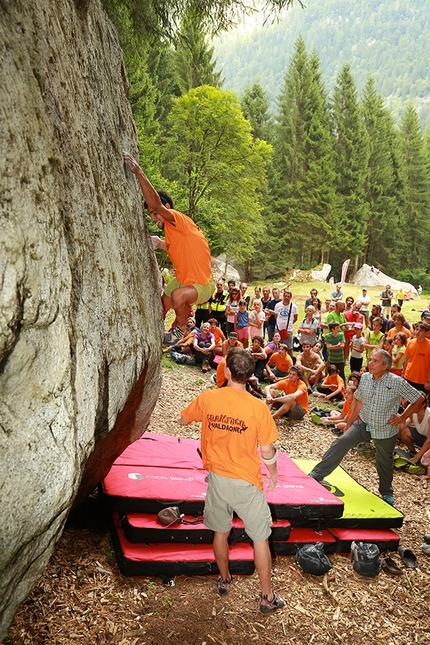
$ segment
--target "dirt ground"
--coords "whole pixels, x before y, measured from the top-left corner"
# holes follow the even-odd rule
[[[325,580],[302,573],[291,557],[277,557],[273,562],[274,589],[284,596],[287,606],[281,611],[265,616],[258,611],[259,586],[257,576],[235,577],[233,587],[228,596],[218,597],[215,577],[177,578],[174,587],[165,587],[159,579],[123,577],[118,570],[107,530],[97,511],[97,500],[90,499],[83,511],[66,529],[34,591],[19,609],[4,643],[18,645],[106,645],[214,645],[282,644],[405,645],[429,642],[430,559],[421,552],[422,536],[430,531],[429,489],[424,488],[422,477],[396,472],[394,484],[396,505],[406,516],[400,532],[401,544],[412,549],[417,556],[417,570],[405,569],[397,553],[390,554],[403,569],[403,575],[394,578],[382,571],[376,578],[366,578],[354,572],[347,557],[339,555],[330,556],[334,567]],[[199,438],[199,427],[194,424],[185,428],[178,425],[179,411],[202,390],[210,386],[209,377],[193,367],[175,366],[164,370],[162,392],[151,423],[151,432]],[[329,429],[314,425],[307,418],[302,422],[279,421],[280,447],[294,457],[318,459],[331,442],[333,437]],[[342,463],[348,472],[371,491],[377,492],[377,480],[371,453],[366,456],[350,453]]]

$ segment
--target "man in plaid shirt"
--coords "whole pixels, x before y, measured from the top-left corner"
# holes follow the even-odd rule
[[[339,465],[348,451],[359,443],[372,439],[376,450],[376,467],[379,479],[379,491],[384,500],[390,504],[394,504],[392,483],[393,475],[393,454],[398,434],[397,426],[419,409],[422,403],[422,395],[402,378],[390,373],[392,361],[389,353],[381,349],[375,349],[370,357],[368,367],[369,372],[363,374],[358,388],[355,394],[355,402],[347,422],[344,434],[334,442],[309,475],[320,482]],[[410,403],[402,414],[397,413],[402,397]]]

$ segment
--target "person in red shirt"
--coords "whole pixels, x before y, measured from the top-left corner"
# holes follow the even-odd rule
[[[156,247],[166,251],[176,270],[175,278],[166,285],[162,297],[164,316],[172,307],[175,311],[178,323],[172,331],[173,337],[182,338],[184,334],[191,305],[204,303],[209,300],[214,289],[211,266],[211,257],[208,243],[203,233],[190,218],[175,210],[171,196],[164,191],[156,191],[135,159],[129,153],[123,152],[124,163],[128,165],[140,184],[145,200],[145,205],[153,222],[165,233],[165,240],[161,240],[158,236],[152,236],[152,241]],[[165,339],[166,343],[175,339]]]
[[[266,402],[270,410],[273,406],[278,407],[272,414],[274,420],[284,415],[290,419],[295,420],[301,420],[308,411],[308,394],[306,384],[301,380],[302,372],[300,367],[294,365],[289,368],[288,378],[277,382],[275,387],[270,385],[265,388]]]

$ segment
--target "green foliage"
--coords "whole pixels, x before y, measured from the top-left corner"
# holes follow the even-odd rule
[[[272,142],[272,128],[273,126],[269,100],[266,93],[257,78],[251,87],[247,86],[241,99],[241,108],[244,115],[251,125],[254,138],[262,139],[270,143]]]
[[[174,59],[179,86],[181,94],[185,94],[191,89],[205,84],[220,88],[222,84],[221,72],[215,72],[216,62],[213,58],[214,47],[208,45],[207,38],[207,28],[204,20],[197,18],[193,15],[188,14],[182,19],[181,28],[175,39],[175,54]]]
[[[252,139],[250,124],[242,115],[238,99],[233,92],[222,91],[206,85],[194,89],[176,100],[169,116],[169,135],[163,151],[164,166],[168,177],[177,181],[182,188],[182,196],[186,195],[188,204],[185,211],[203,228],[210,242],[212,253],[224,251],[228,254],[246,259],[252,253],[262,229],[261,210],[258,195],[265,182],[265,166],[272,150],[266,142]]]
[[[428,36],[430,25],[430,3],[426,0],[372,0],[349,2],[342,0],[314,0],[305,3],[305,8],[295,5],[276,22],[262,26],[262,20],[256,15],[254,30],[239,30],[221,35],[215,43],[215,53],[225,78],[225,87],[241,95],[247,85],[251,85],[256,77],[264,80],[264,85],[274,110],[284,73],[298,37],[303,34],[308,51],[316,50],[322,61],[322,70],[325,84],[330,92],[344,63],[348,62],[359,91],[363,90],[370,74],[374,77],[376,89],[384,96],[397,122],[408,102],[412,101],[419,111],[421,124],[430,126],[430,107],[428,100],[430,81],[430,40]]]

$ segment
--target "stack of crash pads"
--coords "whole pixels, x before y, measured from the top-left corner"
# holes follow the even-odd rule
[[[112,520],[112,539],[120,570],[124,575],[172,577],[176,575],[201,575],[218,573],[211,546],[213,535],[201,522],[207,486],[199,452],[199,441],[156,434],[147,433],[126,449],[113,465],[103,484],[104,498]],[[348,552],[352,539],[377,543],[381,550],[397,550],[399,536],[390,529],[402,526],[403,517],[401,513],[362,487],[341,468],[337,468],[322,485],[307,476],[315,462],[291,459],[287,454],[279,452],[278,465],[278,487],[266,495],[272,513],[273,523],[270,545],[273,555],[292,555],[304,544],[323,542],[327,553]],[[230,560],[232,574],[251,574],[254,569],[252,546],[240,519],[235,517],[231,534]],[[176,523],[167,527],[158,522],[157,513],[168,506],[177,506],[186,521],[195,523]],[[263,476],[267,470],[262,462]]]

